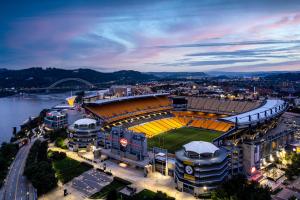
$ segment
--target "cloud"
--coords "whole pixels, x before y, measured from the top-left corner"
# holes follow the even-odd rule
[[[252,65],[240,66],[233,67],[219,68],[218,71],[235,72],[241,72],[266,71],[300,71],[300,60],[295,60],[297,61],[291,61],[275,63],[268,63]],[[209,69],[208,71],[210,71]]]
[[[76,0],[71,3],[64,1],[50,1],[36,2],[32,0],[18,2],[10,1],[4,2],[0,9],[1,14],[0,25],[0,67],[12,68],[38,66],[53,66],[71,68],[78,66],[92,67],[101,70],[112,70],[133,69],[143,71],[153,71],[164,70],[168,71],[181,70],[206,70],[230,67],[242,67],[251,64],[276,64],[300,59],[299,50],[300,42],[299,11],[300,5],[297,0],[276,1],[270,0],[256,0],[250,1],[230,0],[226,2],[217,0],[189,1],[163,1],[157,0],[151,1],[125,0],[107,1],[84,1]]]
[[[300,21],[300,14],[293,14],[289,15],[283,16],[278,19],[274,21],[261,24],[258,25],[253,27],[248,31],[252,32],[261,32],[266,31],[277,30],[284,27],[291,26],[295,26],[299,25]]]
[[[281,41],[279,40],[266,40],[262,41],[250,41],[232,42],[214,43],[207,43],[205,42],[201,43],[187,44],[169,45],[162,46],[158,46],[158,48],[183,48],[206,47],[213,47],[228,46],[232,46],[257,45],[265,45],[284,44],[300,44],[300,40]]]
[[[189,57],[221,57],[219,58],[226,57],[231,57],[235,58],[242,57],[246,57],[259,58],[257,57],[264,58],[287,58],[289,54],[287,53],[295,50],[299,50],[299,46],[297,46],[293,45],[293,46],[286,48],[281,48],[267,47],[261,48],[247,49],[232,51],[216,51],[204,52],[187,54],[184,56]]]
[[[265,61],[265,59],[234,59],[230,60],[226,59],[228,60],[211,60],[197,61],[181,62],[165,63],[147,63],[153,65],[167,66],[171,66],[176,67],[176,66],[180,67],[185,66],[208,66],[213,65],[211,66],[220,65],[225,65],[230,64],[243,63],[256,62]]]
[[[199,61],[189,62],[188,64],[191,66],[208,65],[225,65],[229,64],[244,63],[252,62],[265,61],[265,59],[236,59],[232,60],[219,60],[203,61]]]

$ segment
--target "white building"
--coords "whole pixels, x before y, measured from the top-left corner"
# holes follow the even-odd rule
[[[90,145],[95,145],[97,137],[97,135],[100,131],[100,127],[96,120],[88,118],[83,118],[85,119],[80,119],[76,121],[71,125],[70,125],[68,129],[69,135],[69,141],[68,146],[70,150],[76,151],[80,148],[85,148],[89,146]]]
[[[51,112],[47,112],[45,117],[44,118],[44,125],[46,129],[50,130],[54,130],[62,128],[66,128],[68,125],[68,120],[67,113],[65,112],[53,111],[49,111]]]

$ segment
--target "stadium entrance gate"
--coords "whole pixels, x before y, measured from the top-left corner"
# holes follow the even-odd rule
[[[154,164],[153,170],[159,172],[164,175],[168,175],[168,151],[169,150],[156,147],[153,147],[153,166]]]

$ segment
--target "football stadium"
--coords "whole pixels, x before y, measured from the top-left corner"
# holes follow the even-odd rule
[[[245,100],[234,100],[210,97],[186,96],[174,96],[167,94],[150,94],[98,100],[84,105],[87,114],[96,119],[101,125],[101,131],[105,134],[101,152],[111,158],[143,169],[146,175],[154,171],[174,177],[176,188],[180,191],[184,191],[198,196],[215,188],[231,175],[242,173],[253,179],[259,179],[263,177],[263,169],[272,163],[273,157],[279,153],[289,142],[293,141],[293,135],[290,131],[266,133],[276,127],[281,116],[287,108],[287,103],[279,99]],[[150,164],[152,169],[147,169]]]
[[[211,142],[228,132],[235,129],[236,123],[234,120],[229,120],[232,116],[251,111],[261,106],[264,102],[256,101],[236,101],[212,98],[194,97],[173,97],[168,94],[151,94],[105,100],[99,100],[95,102],[86,104],[85,107],[92,115],[100,120],[103,125],[103,131],[109,131],[112,127],[121,126],[138,133],[144,133],[148,139],[148,147],[158,147],[166,149],[172,152],[181,148],[183,144],[193,141],[204,141]]]

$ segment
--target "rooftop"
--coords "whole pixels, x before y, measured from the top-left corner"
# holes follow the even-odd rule
[[[183,146],[186,152],[187,151],[194,152],[200,155],[201,154],[205,153],[209,153],[214,154],[215,152],[216,151],[220,149],[213,144],[208,142],[202,141],[193,141],[189,143],[184,145]]]
[[[80,119],[74,122],[75,125],[76,123],[79,127],[81,125],[96,124],[96,120],[88,118],[82,118],[84,119]]]
[[[257,121],[262,120],[266,118],[271,117],[281,112],[282,110],[277,109],[276,111],[272,109],[278,108],[279,106],[283,106],[285,102],[282,100],[277,99],[273,99],[271,100],[267,100],[265,104],[262,106],[250,111],[236,115],[228,117],[222,118],[222,119],[233,122],[234,123],[237,117],[239,125],[240,124],[246,123],[250,123],[249,118],[250,115],[251,117],[251,121]],[[260,114],[260,118],[258,118],[258,113]],[[273,113],[270,112],[271,108],[273,111]],[[266,112],[266,117],[265,115]]]
[[[154,94],[149,94],[143,95],[129,96],[117,98],[109,99],[101,99],[96,101],[92,103],[87,103],[90,104],[100,104],[98,105],[110,103],[117,102],[125,100],[136,99],[140,98],[144,98],[160,96],[165,96],[170,94],[168,93],[158,93]]]
[[[60,117],[61,116],[65,116],[65,113],[63,113],[58,111],[52,110],[54,111],[47,112],[47,116],[55,116]]]

